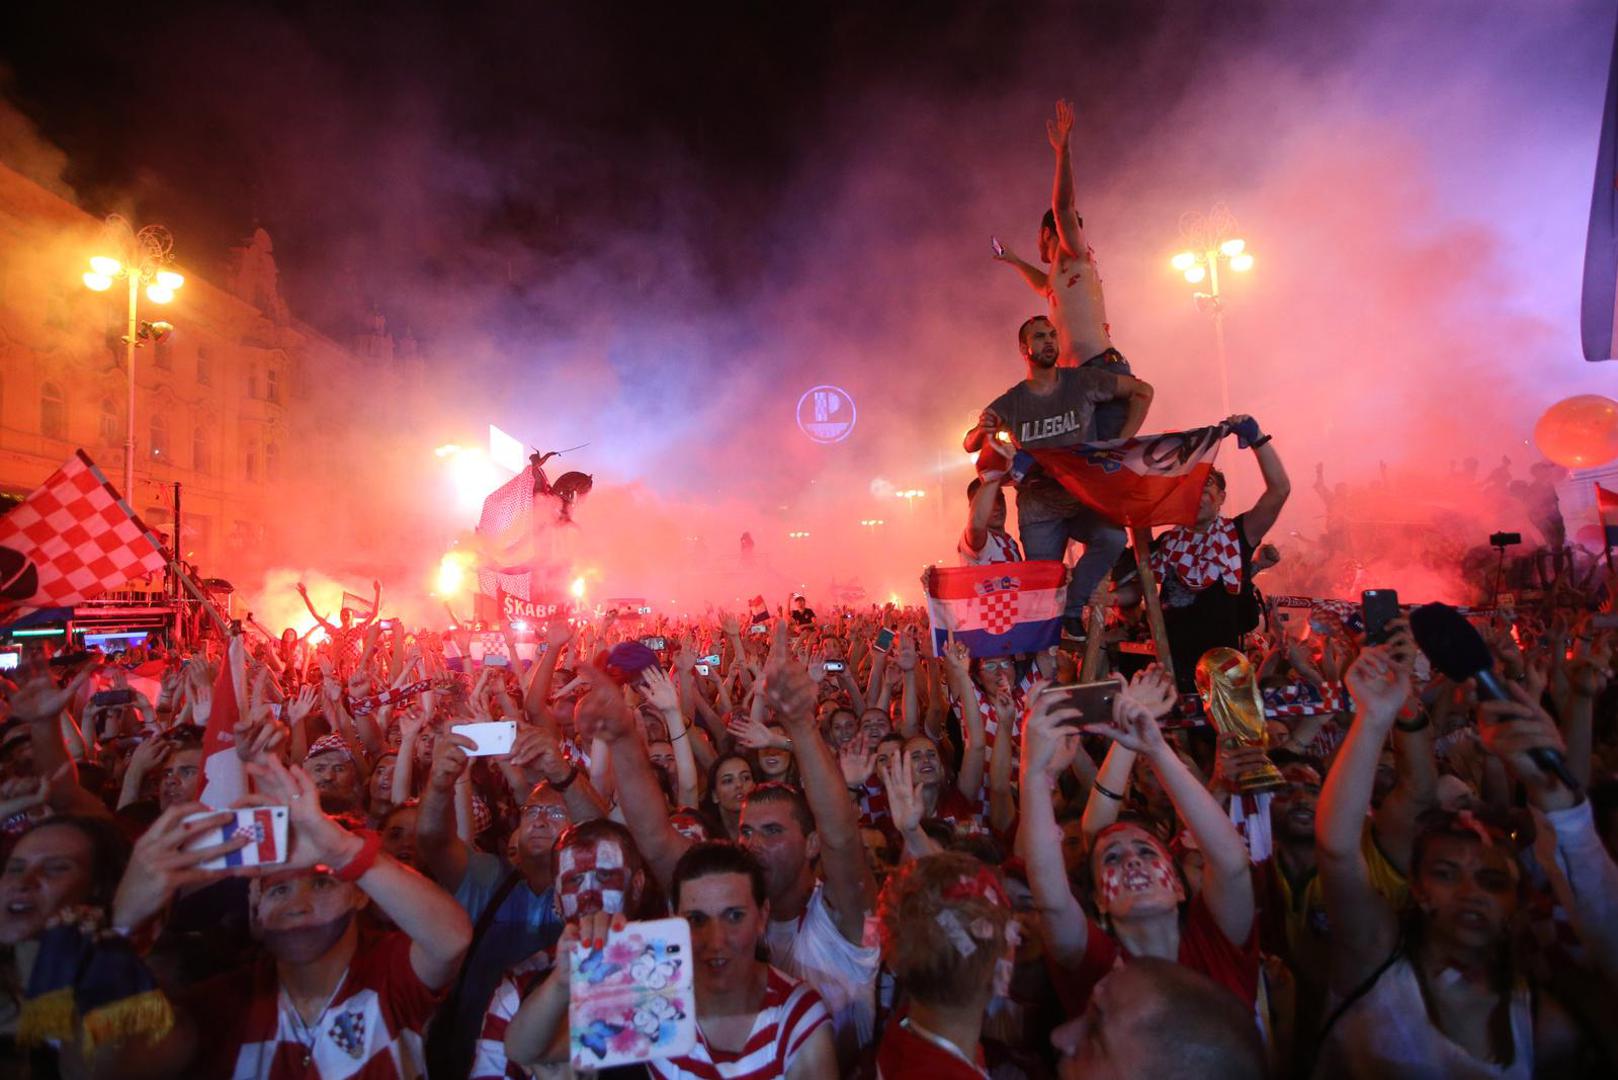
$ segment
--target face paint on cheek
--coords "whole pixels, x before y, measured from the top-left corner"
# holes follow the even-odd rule
[[[1124,871],[1121,866],[1103,867],[1099,881],[1100,897],[1103,908],[1110,908],[1122,890],[1123,886]]]

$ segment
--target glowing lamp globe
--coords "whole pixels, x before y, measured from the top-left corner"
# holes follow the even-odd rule
[[[97,292],[109,290],[113,282],[111,277],[89,270],[82,275],[82,280],[87,287]]]
[[[1536,446],[1550,461],[1568,468],[1587,468],[1603,464],[1618,456],[1618,402],[1600,395],[1578,395],[1559,402],[1547,409],[1535,425],[1533,435]]]

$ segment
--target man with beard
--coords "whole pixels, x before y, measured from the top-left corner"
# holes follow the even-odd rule
[[[846,1066],[874,1034],[875,1011],[874,988],[881,950],[864,942],[865,919],[874,911],[875,883],[838,762],[821,736],[814,718],[815,687],[803,665],[788,658],[786,622],[779,623],[771,655],[764,669],[763,691],[791,738],[804,790],[777,783],[763,785],[750,793],[740,812],[740,842],[763,866],[767,917],[761,926],[772,964],[816,989],[832,1016],[840,1057]],[[636,725],[619,695],[598,671],[589,673],[597,687],[579,708],[600,715],[600,737],[609,744],[626,822],[660,883],[672,884],[677,863],[693,844],[674,830]],[[814,872],[817,858],[825,879]]]
[[[431,1052],[435,1075],[465,1075],[486,1008],[503,973],[540,950],[552,947],[563,929],[554,892],[552,846],[570,823],[605,816],[606,808],[582,771],[565,759],[555,738],[525,727],[514,744],[508,764],[519,775],[535,781],[520,809],[520,822],[511,842],[515,858],[511,864],[490,853],[473,851],[456,836],[455,789],[471,764],[466,752],[476,746],[469,738],[449,732],[440,737],[416,824],[418,858],[436,882],[451,893],[477,928],[460,981],[434,1030]]]
[[[365,808],[364,792],[366,788],[359,775],[358,766],[352,749],[342,736],[332,733],[319,738],[309,748],[304,759],[303,766],[315,783],[323,809],[331,813],[356,812],[364,813]]]
[[[1049,449],[1092,441],[1098,437],[1094,421],[1097,405],[1123,400],[1128,408],[1118,438],[1130,438],[1140,431],[1154,394],[1150,385],[1138,379],[1093,368],[1058,368],[1058,332],[1048,317],[1035,315],[1020,326],[1017,341],[1027,367],[1027,377],[998,397],[980,415],[978,425],[966,434],[963,445],[968,453],[976,454],[1003,431],[1018,449]],[[1071,635],[1081,634],[1083,607],[1125,547],[1125,532],[1066,491],[1054,478],[1036,469],[1019,483],[1017,498],[1019,533],[1024,553],[1029,560],[1063,560],[1069,540],[1084,544],[1084,553],[1075,566],[1067,594],[1066,624]]]
[[[453,979],[472,936],[470,920],[446,892],[384,853],[377,834],[350,832],[320,810],[318,791],[307,773],[270,759],[247,767],[258,791],[255,802],[289,808],[289,858],[252,879],[249,898],[253,932],[266,954],[251,966],[201,984],[190,997],[190,1012],[197,1026],[201,1055],[187,1075],[267,1078],[373,1075],[424,1076],[423,1034],[442,994]],[[372,900],[399,930],[380,933],[362,931],[355,916]]]

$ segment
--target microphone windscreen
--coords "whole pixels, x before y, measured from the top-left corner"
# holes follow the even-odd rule
[[[1409,621],[1412,634],[1418,646],[1436,669],[1452,680],[1462,681],[1492,667],[1493,660],[1486,643],[1478,630],[1451,606],[1435,602],[1413,609]]]

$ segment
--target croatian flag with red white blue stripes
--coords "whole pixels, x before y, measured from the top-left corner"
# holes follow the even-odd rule
[[[1201,494],[1224,436],[1232,432],[1227,422],[1209,427],[1050,449],[1019,450],[1012,465],[1012,478],[1020,482],[1036,464],[1070,493],[1117,524],[1135,527],[1195,524]]]
[[[277,849],[272,810],[268,808],[255,808],[249,820],[245,824],[240,817],[224,824],[219,842],[226,843],[245,831],[251,838],[244,848],[224,854],[223,859],[227,867],[248,867],[281,861],[283,856]]]
[[[935,655],[940,655],[952,630],[974,658],[990,658],[1038,651],[1059,643],[1065,602],[1067,569],[1061,561],[1044,560],[931,570],[926,595]]]

